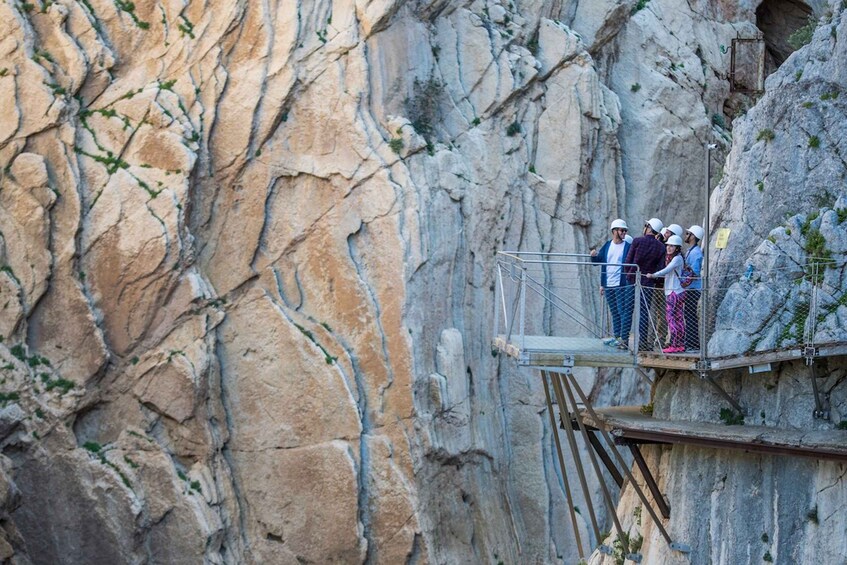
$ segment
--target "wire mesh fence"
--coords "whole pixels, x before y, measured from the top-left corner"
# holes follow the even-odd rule
[[[847,288],[844,283],[846,264],[828,259],[810,258],[803,264],[777,262],[765,268],[742,264],[735,270],[715,269],[722,274],[703,280],[689,276],[683,288],[666,289],[661,278],[643,284],[640,276],[631,285],[617,265],[592,263],[587,255],[563,254],[503,254],[498,263],[498,335],[520,348],[561,349],[566,346],[585,355],[605,356],[614,351],[706,359],[738,356],[801,347],[847,342]],[[557,341],[537,341],[540,337],[561,339]]]
[[[636,288],[632,285],[616,290],[601,287],[601,277],[608,265],[591,262],[587,255],[518,253],[504,254],[499,257],[496,289],[498,310],[495,333],[521,349],[556,350],[568,349],[585,356],[608,357],[610,353],[630,354],[634,347],[629,341],[632,313],[634,309]]]

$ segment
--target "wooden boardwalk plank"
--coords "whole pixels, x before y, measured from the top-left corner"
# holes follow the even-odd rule
[[[584,410],[581,415],[586,424],[592,427],[606,429],[616,438],[638,442],[650,442],[697,445],[704,447],[737,449],[753,452],[771,454],[786,454],[823,459],[847,460],[847,430],[806,430],[747,425],[727,425],[700,422],[660,420],[640,413],[640,407],[608,407],[594,410],[600,422],[595,420]]]

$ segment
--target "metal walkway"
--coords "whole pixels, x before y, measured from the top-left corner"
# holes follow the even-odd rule
[[[507,340],[507,336],[502,334],[494,337],[493,342],[494,347],[517,360],[518,364],[539,368],[549,368],[562,367],[568,358],[573,359],[575,366],[603,367],[636,367],[701,371],[701,357],[696,353],[680,353],[662,354],[655,352],[641,352],[636,355],[604,344],[602,339],[546,336],[524,336],[522,343]],[[807,350],[805,346],[736,355],[709,358],[707,370],[711,371],[750,367],[789,361],[835,356],[847,356],[847,342],[814,346],[812,350]]]
[[[624,288],[600,288],[601,272],[618,266],[595,262],[585,254],[505,252],[499,253],[495,285],[496,305],[493,348],[517,360],[519,366],[542,369],[583,366],[694,371],[714,386],[739,414],[742,407],[715,380],[716,371],[747,368],[751,373],[770,371],[777,363],[803,360],[810,368],[818,358],[847,355],[847,326],[840,311],[847,306],[847,293],[840,289],[842,276],[847,266],[828,259],[809,258],[806,266],[787,261],[788,266],[758,272],[751,267],[701,281],[703,290],[683,291],[685,330],[696,337],[693,351],[662,353],[669,340],[665,319],[665,291],[643,286],[637,265],[622,265],[632,271],[634,283]],[[830,418],[826,399],[820,395],[811,369],[815,397],[814,418]],[[761,294],[771,306],[764,320],[755,319],[763,307],[755,304]],[[617,343],[609,343],[613,337],[621,337]],[[617,308],[618,318],[610,314]]]

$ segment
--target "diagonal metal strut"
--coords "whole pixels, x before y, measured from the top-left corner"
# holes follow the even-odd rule
[[[562,394],[562,384],[573,407],[573,413],[577,415],[577,422],[581,433],[585,442],[590,461],[593,467],[599,482],[603,496],[607,505],[620,541],[623,547],[624,554],[629,554],[629,548],[628,537],[624,535],[624,532],[617,515],[615,502],[612,498],[604,479],[594,452],[591,448],[586,427],[582,421],[578,416],[579,412],[574,396],[566,380],[562,375],[554,374],[553,381],[554,389],[558,396]]]
[[[542,378],[547,404],[548,411],[558,459],[563,479],[565,491],[570,513],[570,515],[580,559],[584,559],[585,555],[575,513],[575,507],[570,487],[559,438],[558,428],[555,424],[555,417],[546,373],[542,371]]]
[[[646,496],[635,480],[626,462],[609,436],[606,430],[601,427],[599,429],[605,440],[633,487],[641,501],[648,511],[655,525],[670,547],[675,548],[677,544],[673,542]],[[583,404],[595,422],[599,422],[600,420],[588,399],[579,386],[572,372],[566,370],[565,375],[565,385],[569,381],[579,396]]]

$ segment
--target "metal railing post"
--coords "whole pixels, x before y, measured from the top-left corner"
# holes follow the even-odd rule
[[[700,359],[701,369],[706,367],[708,356],[708,339],[706,334],[708,326],[709,300],[709,251],[711,226],[710,221],[710,192],[711,162],[711,151],[716,148],[716,144],[706,144],[705,181],[705,206],[704,237],[700,244],[703,252],[703,261],[701,271],[701,301],[700,340]]]
[[[814,339],[817,320],[817,301],[818,289],[819,271],[820,263],[814,262],[812,265],[812,287],[810,297],[810,301],[808,317],[808,324],[806,325],[805,346],[813,346]]]
[[[520,288],[520,317],[519,326],[520,336],[521,350],[525,349],[525,322],[526,300],[526,269],[524,266],[521,271]]]
[[[630,332],[634,335],[633,339],[634,349],[633,354],[636,361],[637,362],[638,353],[640,345],[640,326],[641,304],[643,290],[641,285],[640,272],[640,268],[636,268],[635,275],[636,279],[634,292],[633,317],[633,327]]]
[[[709,304],[708,279],[704,278],[701,281],[701,293],[699,309],[700,318],[699,322],[700,328],[700,360],[702,365],[704,366],[707,358],[708,339],[706,334],[708,326]]]
[[[502,284],[501,267],[498,260],[496,266],[495,294],[494,303],[495,312],[494,313],[494,329],[493,336],[497,337],[499,333],[500,321],[500,303],[502,295]],[[504,305],[504,314],[505,312],[505,303]]]

